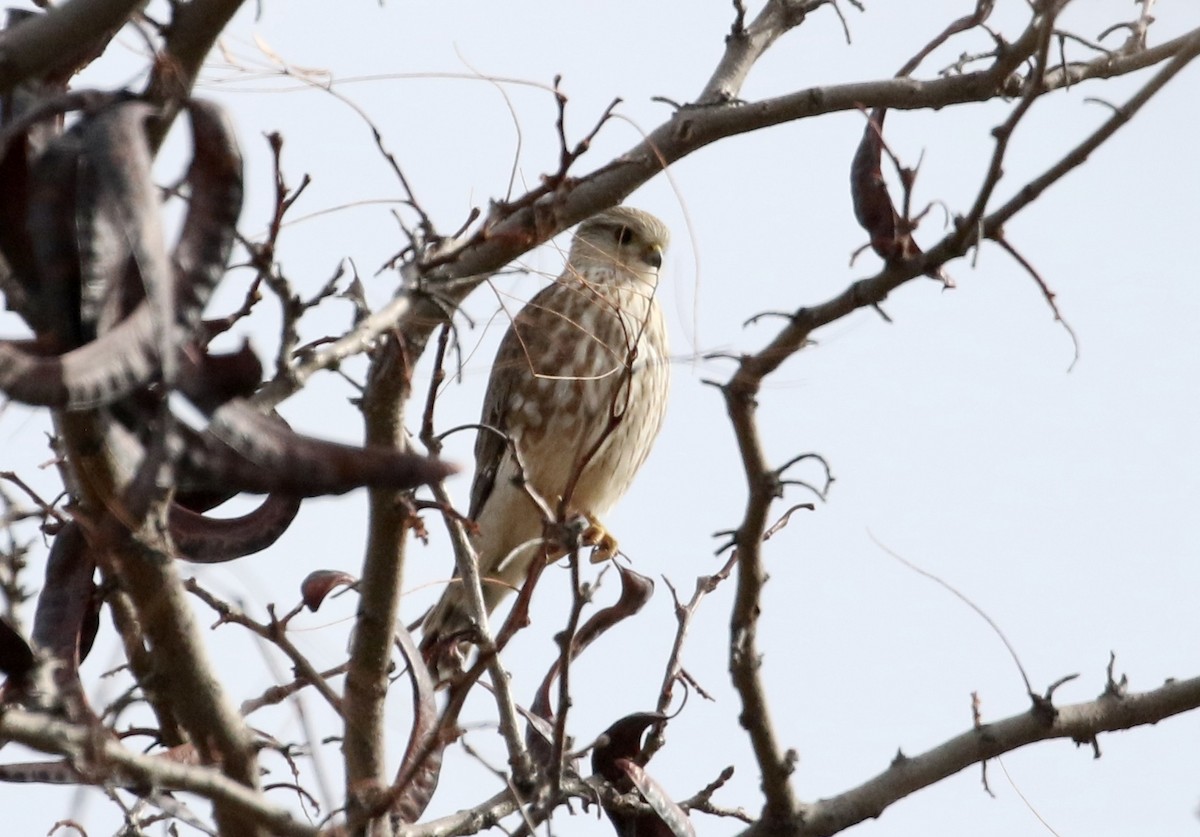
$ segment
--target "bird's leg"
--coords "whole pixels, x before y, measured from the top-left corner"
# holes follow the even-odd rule
[[[594,547],[589,560],[593,563],[599,563],[611,559],[618,553],[618,541],[597,519],[587,514],[588,526],[584,531],[581,537],[583,544]]]

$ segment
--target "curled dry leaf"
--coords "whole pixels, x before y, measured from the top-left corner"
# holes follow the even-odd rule
[[[213,518],[190,510],[174,502],[169,509],[169,529],[180,558],[197,563],[220,563],[262,551],[276,542],[288,528],[298,513],[301,503],[300,498],[282,494],[270,494],[259,507],[245,515],[234,518]]]
[[[185,346],[182,355],[182,373],[178,388],[203,412],[210,414],[223,404],[237,397],[247,398],[253,394],[262,380],[262,363],[246,341],[235,352],[212,354],[194,343]]]
[[[6,242],[5,255],[13,265],[22,264],[29,273],[21,277],[21,283],[29,289],[28,307],[21,313],[39,335],[59,349],[79,346],[85,339],[79,314],[80,280],[78,244],[75,226],[76,178],[83,142],[80,131],[73,130],[53,140],[28,170],[28,201],[24,207],[14,207],[14,213],[24,209],[24,216],[19,220],[26,234]],[[6,179],[3,191],[7,195],[8,183]],[[28,253],[21,249],[28,245]]]
[[[152,156],[144,125],[155,109],[142,102],[125,99],[88,114],[46,151],[26,174],[18,154],[6,154],[0,172],[15,195],[5,202],[3,217],[21,216],[28,235],[0,235],[0,244],[9,262],[24,271],[19,284],[37,289],[23,313],[39,335],[38,350],[15,341],[0,341],[0,389],[15,401],[63,409],[86,409],[114,403],[159,377],[170,384],[175,377],[177,347],[198,330],[202,309],[225,271],[242,199],[241,158],[229,123],[215,105],[190,103],[194,153],[187,177],[192,196],[173,260],[168,258],[163,240],[157,193],[150,171]]]
[[[618,766],[617,761],[625,759],[636,759],[641,752],[643,735],[650,727],[666,722],[668,716],[655,712],[629,714],[615,722],[598,738],[592,754],[592,770],[614,785],[619,792],[627,793],[633,790],[634,786],[624,769]]]
[[[38,600],[33,623],[33,639],[38,647],[52,654],[61,661],[62,667],[74,673],[90,649],[98,628],[99,596],[94,580],[95,563],[79,523],[72,521],[62,528],[55,537],[47,562],[44,585]]]
[[[31,762],[7,763],[0,766],[0,782],[9,783],[30,783],[71,785],[84,783],[84,779],[78,771],[65,761]]]
[[[456,466],[437,459],[381,447],[360,447],[312,438],[295,433],[278,419],[264,415],[243,399],[234,399],[217,410],[207,430],[195,436],[185,451],[183,461],[194,473],[205,476],[214,483],[253,493],[281,492],[303,497],[340,494],[359,487],[408,489],[440,480],[458,470]]]
[[[323,603],[326,597],[336,588],[342,586],[351,587],[358,581],[355,577],[345,572],[329,570],[320,570],[310,573],[301,584],[301,592],[303,604],[315,613]]]
[[[654,811],[658,818],[657,823],[647,816],[638,818],[647,822],[635,831],[637,837],[648,837],[648,835],[669,835],[673,837],[695,837],[695,830],[686,812],[668,796],[662,786],[639,765],[628,759],[618,759],[617,766],[624,771],[634,786]]]
[[[167,253],[159,208],[159,192],[152,175],[153,153],[146,132],[147,124],[158,112],[154,106],[138,100],[120,101],[80,121],[84,145],[77,176],[76,217],[77,237],[80,241],[81,315],[103,329],[105,313],[115,321],[123,315],[121,297],[130,291],[121,287],[127,280],[127,267],[136,270],[142,285],[137,291],[149,313],[151,332],[147,351],[151,373],[160,373],[167,384],[173,384],[177,374],[176,293],[175,273]],[[99,252],[89,246],[97,218],[104,229]]]
[[[405,658],[413,687],[413,723],[409,741],[393,787],[394,798],[390,808],[393,821],[408,824],[416,822],[424,812],[438,785],[446,741],[439,736],[439,715],[434,695],[434,682],[411,635],[402,625],[396,629],[396,642]]]
[[[869,236],[872,249],[887,262],[899,260],[920,252],[910,234],[902,229],[901,219],[890,196],[881,168],[883,145],[882,133],[886,110],[879,108],[871,112],[851,165],[851,181],[853,206],[856,219]]]
[[[0,671],[8,677],[16,681],[22,680],[32,671],[35,660],[34,654],[30,645],[11,624],[6,618],[0,616]]]
[[[619,837],[694,837],[695,832],[686,814],[640,766],[643,734],[650,728],[667,720],[665,714],[655,713],[633,713],[612,724],[598,739],[592,755],[592,765],[594,772],[612,784],[615,790],[624,795],[636,790],[654,812],[629,811],[616,804],[605,804],[604,808]]]

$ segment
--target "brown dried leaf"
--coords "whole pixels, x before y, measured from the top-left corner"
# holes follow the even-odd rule
[[[394,790],[395,796],[390,809],[394,818],[406,824],[415,823],[425,811],[438,785],[446,742],[438,738],[439,718],[434,692],[435,686],[431,676],[411,635],[404,627],[399,626],[396,633],[396,640],[405,658],[413,685],[413,725],[408,744],[395,780]]]
[[[345,572],[329,570],[319,570],[311,573],[305,578],[301,585],[302,601],[309,610],[314,612],[318,610],[327,596],[336,588],[342,586],[352,586],[358,581],[355,577]]]
[[[234,518],[212,518],[173,503],[169,511],[169,525],[172,539],[182,559],[199,563],[220,563],[262,551],[276,542],[288,528],[298,513],[301,503],[300,498],[281,494],[270,494],[259,507],[245,515]]]
[[[14,680],[20,680],[26,677],[33,669],[35,660],[34,654],[30,645],[10,623],[6,618],[0,616],[0,671],[8,677]]]
[[[77,668],[91,646],[98,626],[99,603],[94,581],[95,565],[79,523],[70,522],[56,535],[47,562],[44,585],[38,600],[34,618],[32,637],[36,645],[52,654],[63,663],[58,674],[77,678]]]
[[[359,447],[322,440],[294,433],[279,420],[262,414],[242,399],[234,399],[217,410],[207,431],[195,437],[184,454],[184,463],[216,484],[254,493],[282,492],[304,497],[343,493],[358,487],[406,489],[437,481],[459,470],[454,465],[432,458],[382,447]]]
[[[662,786],[641,767],[631,760],[621,759],[616,763],[626,774],[634,786],[657,815],[657,822],[653,822],[651,817],[643,815],[639,818],[639,826],[635,832],[638,837],[649,837],[649,835],[669,835],[669,837],[695,837],[695,830],[686,812],[668,796]]]
[[[868,232],[872,249],[886,261],[891,261],[901,255],[902,248],[897,235],[899,217],[889,193],[881,168],[883,144],[882,132],[886,111],[880,108],[871,112],[861,140],[853,159],[851,170],[851,190],[855,217],[862,228]]]

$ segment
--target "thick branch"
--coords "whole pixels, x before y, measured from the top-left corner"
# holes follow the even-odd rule
[[[699,149],[729,137],[831,112],[880,107],[902,110],[931,109],[998,98],[1020,88],[1010,77],[1010,68],[1032,55],[1037,45],[1036,31],[1031,31],[1007,48],[1003,61],[984,71],[925,81],[908,78],[811,88],[779,97],[743,104],[732,103],[682,108],[637,145],[594,172],[534,202],[518,199],[506,205],[516,210],[497,209],[483,228],[437,258],[436,263],[422,271],[422,293],[404,290],[393,301],[362,322],[351,334],[322,347],[293,367],[290,375],[273,382],[259,394],[258,402],[273,407],[300,389],[315,371],[332,367],[366,348],[385,331],[399,326],[408,341],[426,342],[433,329],[486,278],[507,263],[583,219],[624,199],[668,166]],[[1158,47],[1071,66],[1066,74],[1051,68],[1041,87],[1046,92],[1086,81],[1124,75],[1190,51],[1200,39],[1200,28]]]
[[[23,80],[71,71],[97,47],[99,38],[105,33],[115,32],[143,3],[139,0],[72,0],[51,10],[45,14],[34,16],[14,27],[0,33],[0,92],[6,92]]]
[[[729,668],[733,685],[741,701],[740,723],[747,732],[762,775],[762,787],[766,802],[762,819],[767,822],[786,822],[791,816],[796,803],[789,780],[794,760],[781,752],[770,716],[765,688],[759,675],[761,660],[757,643],[757,624],[760,612],[760,594],[767,577],[760,552],[771,503],[780,492],[778,477],[768,466],[755,421],[757,382],[752,386],[736,375],[724,389],[727,410],[734,428],[749,489],[746,510],[735,536],[738,570],[736,591],[730,626]]]
[[[798,309],[787,326],[762,350],[743,359],[739,369],[727,386],[752,397],[756,395],[763,379],[803,346],[814,330],[835,321],[860,308],[880,303],[899,286],[965,254],[978,240],[996,234],[1004,224],[1056,182],[1087,160],[1088,156],[1131,119],[1138,110],[1173,77],[1200,54],[1200,32],[1198,28],[1182,42],[1178,54],[1108,120],[1049,169],[1017,191],[1013,197],[981,219],[977,230],[963,228],[950,233],[933,247],[915,259],[890,264],[875,276],[856,281],[835,297],[817,305]]]
[[[189,96],[202,64],[222,31],[242,4],[243,0],[191,0],[185,3],[172,4],[172,19],[166,34],[163,54],[156,62],[146,90],[148,100],[164,106],[164,113],[151,130],[151,142],[155,148],[161,143],[182,102]]]
[[[345,728],[343,747],[346,764],[347,797],[351,822],[357,824],[367,811],[376,808],[376,795],[384,793],[388,785],[385,743],[385,706],[394,630],[398,617],[403,574],[405,541],[411,515],[402,492],[384,489],[370,489],[368,541],[359,585],[360,601],[351,647],[343,701]],[[411,392],[411,370],[407,345],[393,336],[384,343],[372,364],[363,404],[366,444],[397,449],[408,447],[403,420],[403,407]]]
[[[92,523],[103,521],[97,534],[103,543],[96,557],[108,576],[117,580],[133,604],[141,630],[149,642],[156,685],[172,693],[171,705],[197,751],[252,793],[258,786],[257,766],[250,734],[215,676],[173,560],[159,544],[152,544],[152,526],[142,521],[123,521],[110,508],[122,494],[118,476],[119,468],[107,450],[96,442],[97,416],[89,412],[60,414],[57,422],[78,493],[81,518]],[[222,828],[238,833],[257,833],[240,812],[215,799],[216,817]],[[124,527],[128,524],[140,527],[136,536]]]

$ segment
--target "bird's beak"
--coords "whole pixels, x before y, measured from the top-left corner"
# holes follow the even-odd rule
[[[663,260],[663,249],[660,245],[654,244],[646,247],[642,255],[643,261],[648,265],[657,269],[661,268]]]

